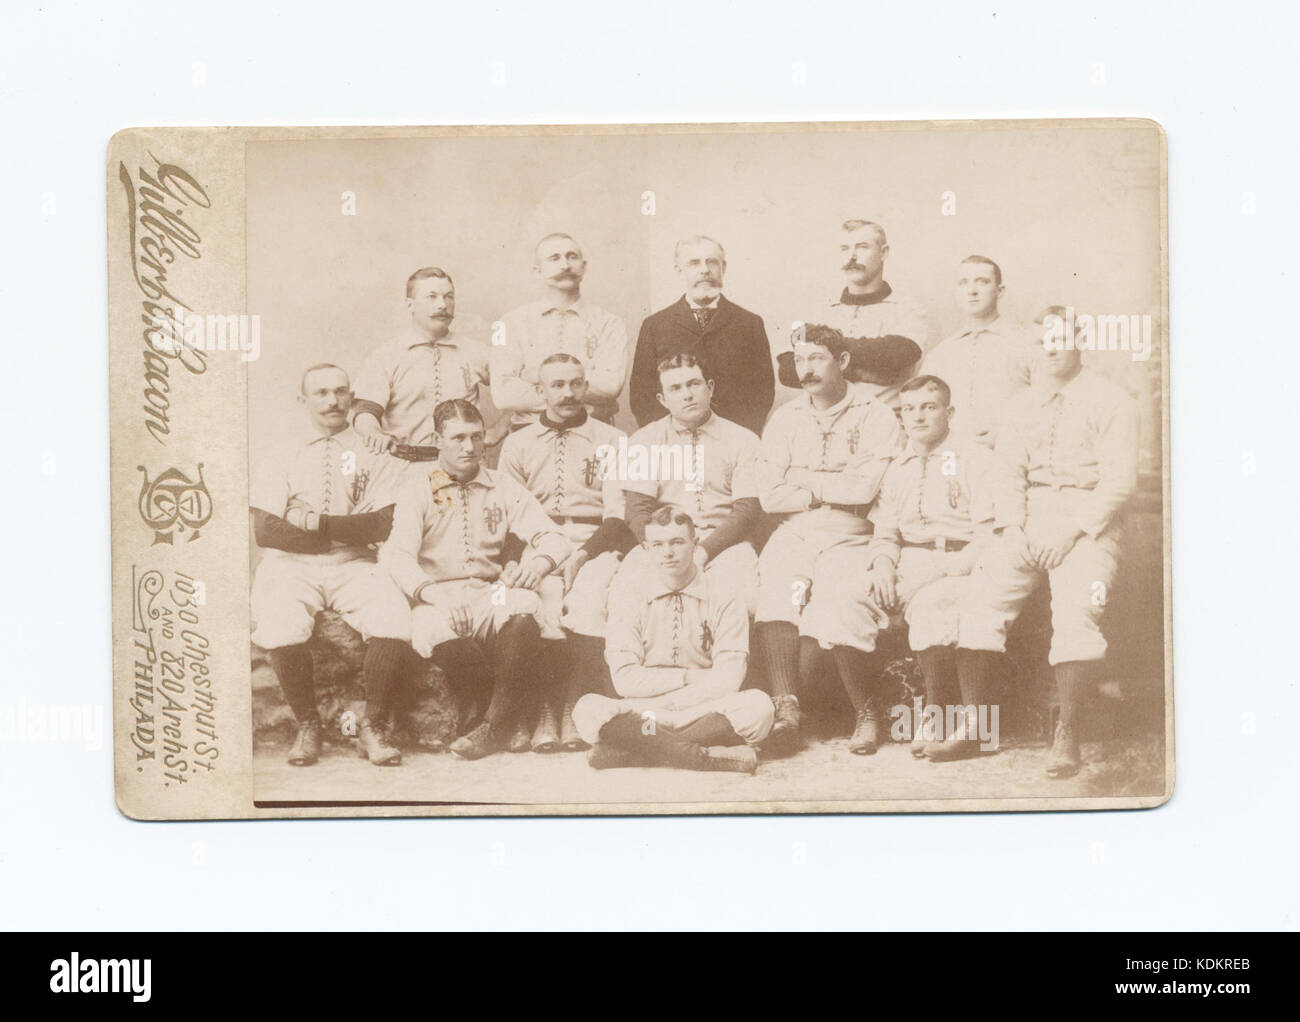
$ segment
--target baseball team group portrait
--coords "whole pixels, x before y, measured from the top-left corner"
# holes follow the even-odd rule
[[[704,126],[250,142],[245,151],[247,311],[260,319],[260,349],[247,366],[254,796],[262,803],[644,807],[765,811],[870,803],[887,807],[1166,796],[1171,780],[1167,573],[1166,303],[1163,140],[1151,121],[1086,121],[856,127]]]

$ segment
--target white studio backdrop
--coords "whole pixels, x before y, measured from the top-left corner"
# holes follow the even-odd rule
[[[7,142],[0,183],[10,203],[0,244],[0,284],[11,363],[3,462],[8,486],[3,519],[11,553],[0,610],[9,655],[0,702],[109,706],[109,664],[104,151],[113,130],[138,124],[611,123],[642,121],[854,120],[1031,116],[1146,116],[1169,133],[1177,786],[1172,803],[1154,812],[1007,816],[140,824],[115,811],[107,746],[0,742],[0,926],[56,929],[502,926],[1295,928],[1297,702],[1290,581],[1297,576],[1294,382],[1300,363],[1282,311],[1294,290],[1297,12],[1288,4],[1096,2],[1065,11],[1028,4],[698,4],[453,7],[373,3],[358,8],[227,3],[218,10],[149,3],[125,12],[97,4],[8,4],[0,18],[0,105]],[[825,237],[826,217],[860,211],[880,194],[865,188],[851,203],[828,203],[798,229]],[[518,222],[515,250],[500,253],[502,281],[520,280],[524,239],[542,225]],[[662,247],[646,254],[654,305],[672,298]],[[594,265],[591,287],[612,285],[617,260]],[[1120,240],[1061,237],[1081,250]],[[866,167],[839,169],[845,180],[872,181]],[[242,444],[240,422],[223,441]]]

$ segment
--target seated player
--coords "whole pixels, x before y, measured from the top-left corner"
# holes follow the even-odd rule
[[[250,497],[254,537],[264,552],[251,585],[252,641],[266,650],[298,726],[288,763],[301,767],[315,763],[320,755],[322,725],[316,702],[311,654],[307,645],[319,611],[333,609],[367,641],[363,671],[367,706],[359,734],[360,749],[376,765],[396,765],[401,757],[390,736],[389,692],[409,656],[410,612],[407,603],[378,567],[371,547],[388,536],[400,467],[389,456],[371,452],[347,423],[352,397],[347,373],[333,364],[318,364],[304,372],[298,399],[309,412],[311,428],[307,437],[285,448],[254,471]]]
[[[574,709],[574,719],[583,738],[594,745],[588,757],[592,767],[667,766],[685,769],[754,772],[758,759],[753,747],[770,733],[774,711],[769,697],[760,690],[741,691],[748,661],[748,618],[741,601],[698,567],[694,557],[697,538],[690,516],[661,507],[646,526],[646,547],[655,567],[644,588],[620,588],[611,597],[605,653],[618,699],[596,694],[583,695]]]
[[[1045,579],[1050,584],[1052,636],[1049,655],[1059,695],[1059,716],[1046,766],[1049,777],[1071,777],[1082,766],[1077,727],[1079,706],[1108,648],[1099,624],[1116,568],[1120,510],[1136,488],[1138,450],[1136,405],[1126,390],[1084,365],[1071,337],[1043,339],[1032,387],[1017,397],[1003,421],[996,446],[995,529],[997,536],[977,565],[960,613],[960,646],[973,650],[1004,651],[1007,626],[1015,620],[1035,587]],[[1062,324],[1067,310],[1053,305],[1037,319],[1046,334],[1049,317]]]
[[[450,745],[450,752],[465,759],[477,759],[504,748],[519,710],[526,701],[526,685],[538,652],[538,585],[571,553],[569,544],[532,495],[510,477],[482,466],[486,435],[482,415],[470,402],[458,399],[441,403],[433,415],[439,462],[427,477],[411,476],[403,485],[382,557],[394,581],[413,602],[411,630],[413,648],[455,676],[486,653],[491,663],[492,688],[484,721]],[[531,549],[522,562],[503,572],[502,549],[509,534]]]
[[[575,356],[561,351],[543,359],[538,370],[543,409],[538,420],[509,434],[503,447],[498,470],[530,490],[574,549],[560,571],[547,576],[540,585],[544,691],[540,691],[535,729],[517,730],[510,743],[510,751],[549,751],[587,748],[571,722],[572,707],[579,695],[608,688],[603,657],[607,593],[622,554],[636,544],[623,519],[622,492],[616,479],[600,477],[600,449],[615,447],[626,434],[592,416],[585,406],[587,386],[584,364]],[[529,717],[521,716],[520,725],[529,724]]]
[[[959,600],[982,545],[991,534],[993,513],[989,477],[992,454],[974,441],[952,436],[949,426],[955,414],[945,381],[926,375],[904,383],[900,389],[900,415],[908,443],[885,473],[878,502],[872,513],[874,537],[867,549],[848,550],[827,576],[835,601],[818,601],[803,614],[802,631],[832,649],[837,671],[858,716],[849,747],[854,754],[874,754],[880,742],[878,688],[884,667],[876,650],[878,632],[890,626],[890,615],[901,610],[925,680],[927,708],[944,706],[959,624]],[[964,710],[951,736],[935,735],[928,745],[917,721],[913,751],[937,759],[953,759],[979,751],[977,720],[969,719],[985,701],[982,655],[958,649],[955,656]]]
[[[639,542],[644,539],[645,525],[656,508],[664,505],[692,517],[697,531],[696,562],[711,575],[717,575],[726,590],[740,594],[751,616],[757,599],[757,555],[751,540],[761,514],[757,487],[758,437],[749,430],[711,411],[714,385],[697,356],[676,353],[658,363],[659,402],[670,414],[639,429],[628,441],[628,463],[644,449],[647,463],[661,468],[682,466],[684,472],[656,471],[651,479],[623,479],[628,525]],[[622,583],[625,572],[648,571],[649,557],[639,544],[625,557],[617,585]]]
[[[886,469],[902,445],[898,419],[889,406],[876,399],[869,385],[849,382],[845,376],[851,356],[840,333],[830,328],[809,326],[794,348],[794,361],[804,393],[776,409],[763,433],[759,496],[764,510],[782,518],[759,559],[759,595],[755,627],[758,649],[776,708],[773,746],[785,750],[799,747],[800,710],[798,694],[801,677],[810,673],[819,650],[817,641],[807,637],[801,648],[799,632],[801,615],[818,612],[816,601],[840,599],[829,574],[849,550],[866,548],[871,535],[866,515],[876,498]]]

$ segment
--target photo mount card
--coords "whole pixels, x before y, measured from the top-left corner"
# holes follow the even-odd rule
[[[1174,776],[1170,580],[1167,175],[1164,131],[1149,119],[440,127],[169,127],[124,129],[110,140],[107,165],[114,747],[116,803],[133,819],[928,812],[1151,808],[1171,798]]]

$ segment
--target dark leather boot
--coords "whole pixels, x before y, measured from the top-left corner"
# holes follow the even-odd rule
[[[475,760],[500,751],[506,746],[506,736],[502,729],[497,728],[490,722],[486,720],[450,745],[450,752],[460,758],[468,760]]]
[[[560,751],[560,740],[559,729],[554,705],[548,701],[541,706],[537,725],[531,737],[531,750],[538,753],[548,753]]]
[[[372,721],[368,719],[361,722],[358,738],[359,754],[378,766],[389,766],[401,764],[401,751],[393,743],[390,726],[386,721]]]
[[[1080,748],[1073,726],[1062,722],[1058,722],[1052,747],[1049,753],[1046,768],[1046,772],[1049,777],[1057,779],[1067,778],[1077,773],[1082,765]]]
[[[849,741],[849,751],[856,755],[872,755],[877,751],[879,744],[879,722],[874,705],[869,703],[860,710],[856,717],[855,729]]]
[[[299,722],[295,739],[288,756],[288,764],[296,766],[307,766],[316,763],[320,756],[322,723],[318,720]]]

